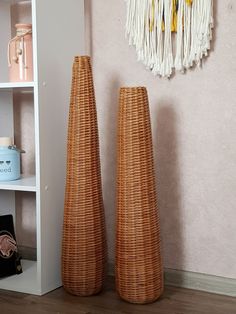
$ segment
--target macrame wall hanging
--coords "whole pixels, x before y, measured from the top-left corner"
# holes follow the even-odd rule
[[[185,70],[195,65],[201,65],[201,61],[203,57],[208,55],[208,51],[210,48],[210,42],[212,38],[213,20],[213,0],[125,0],[127,4],[126,34],[129,39],[129,44],[135,46],[137,51],[138,57],[153,74],[163,77],[170,77],[174,70],[185,72]]]

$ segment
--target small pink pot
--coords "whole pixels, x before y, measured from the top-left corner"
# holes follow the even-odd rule
[[[9,76],[9,80],[12,82],[18,82],[33,81],[33,64],[32,41],[32,24],[16,24],[16,36],[9,41],[8,48],[8,54]]]

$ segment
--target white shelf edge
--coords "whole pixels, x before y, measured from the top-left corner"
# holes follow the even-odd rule
[[[17,191],[36,192],[36,177],[34,176],[26,176],[22,175],[20,179],[14,181],[2,182],[0,180],[0,190],[6,190]]]
[[[5,83],[0,83],[0,89],[5,89],[22,88],[31,88],[35,87],[35,82],[3,82]]]
[[[14,275],[9,277],[4,278],[0,278],[0,289],[14,291],[25,293],[40,295],[41,293],[38,285],[37,276],[37,261],[22,260],[21,263],[22,265],[23,273],[18,275]]]
[[[25,3],[31,3],[31,0],[1,0],[1,1],[10,3],[10,4]]]

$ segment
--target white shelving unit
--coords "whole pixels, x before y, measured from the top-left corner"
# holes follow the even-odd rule
[[[23,173],[21,179],[10,182],[0,182],[0,215],[10,213],[16,216],[16,202],[15,193],[30,193],[35,196],[36,204],[36,245],[37,261],[22,260],[23,274],[0,279],[0,289],[8,290],[41,295],[61,286],[61,244],[63,217],[65,177],[67,127],[73,57],[84,53],[84,0],[70,0],[66,1],[50,0],[0,0],[0,130],[0,136],[10,136],[15,137],[15,116],[20,110],[20,100],[16,100],[17,95],[30,92],[33,96],[31,105],[33,109],[34,119],[34,126],[32,130],[24,129],[27,134],[19,134],[24,138],[34,133],[34,144],[31,148],[31,155],[35,156],[33,161],[35,173],[31,174]],[[14,25],[16,16],[25,23],[32,22],[33,38],[34,76],[34,82],[8,82],[8,70],[6,54],[8,41],[14,34]],[[30,6],[30,18],[24,16],[24,6]],[[19,7],[19,12],[11,13]]]

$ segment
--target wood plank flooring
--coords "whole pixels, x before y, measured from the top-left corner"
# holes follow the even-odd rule
[[[0,314],[44,314],[48,313],[61,314],[130,314],[205,314],[236,314],[236,299],[228,297],[190,290],[172,287],[166,287],[163,297],[158,301],[152,304],[146,305],[132,305],[121,300],[117,295],[115,291],[113,278],[109,278],[107,285],[102,293],[96,296],[82,298],[73,296],[68,294],[61,288],[54,291],[42,297],[35,296],[11,292],[0,290]]]

